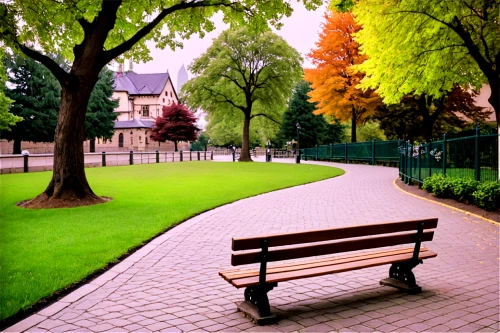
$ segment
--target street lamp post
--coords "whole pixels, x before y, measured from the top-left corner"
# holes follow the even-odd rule
[[[300,132],[301,128],[299,123],[297,121],[296,125],[297,131],[297,149],[296,160],[296,164],[300,164]]]

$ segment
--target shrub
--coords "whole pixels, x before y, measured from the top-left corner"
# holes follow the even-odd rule
[[[476,191],[472,193],[473,198],[475,203],[480,207],[490,210],[494,210],[500,208],[500,183],[494,182],[482,182],[478,184]]]
[[[448,198],[453,197],[453,180],[444,176],[442,177],[437,178],[433,187],[433,193],[434,193],[436,197],[443,198]]]
[[[453,198],[459,201],[464,202],[474,202],[473,194],[476,190],[479,184],[479,182],[475,180],[467,178],[451,178],[452,183],[453,193]]]
[[[435,187],[437,183],[441,183],[445,177],[444,175],[440,174],[435,174],[430,177],[427,177],[424,181],[422,188],[428,192],[432,193],[434,191],[434,187]]]

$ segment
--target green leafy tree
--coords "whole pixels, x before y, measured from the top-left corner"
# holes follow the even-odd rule
[[[97,82],[100,71],[113,59],[126,57],[135,61],[151,59],[146,41],[153,40],[160,49],[168,46],[173,49],[182,45],[180,41],[196,33],[203,37],[206,32],[214,30],[215,26],[211,19],[217,12],[221,13],[225,22],[235,25],[248,24],[258,28],[270,25],[279,26],[282,17],[291,15],[292,9],[289,1],[233,0],[193,0],[189,1],[167,0],[135,1],[77,0],[73,1],[33,0],[14,0],[0,3],[0,41],[6,46],[21,52],[46,66],[61,84],[62,90],[60,108],[55,138],[53,176],[44,193],[28,203],[28,207],[62,207],[100,203],[104,201],[93,193],[85,176],[84,167],[83,142],[85,138],[84,123],[91,92]],[[48,55],[59,53],[72,63],[68,72]],[[302,0],[307,9],[314,9],[321,4],[322,0]]]
[[[118,118],[118,113],[113,112],[119,104],[118,100],[113,100],[112,98],[114,81],[113,76],[113,72],[105,68],[99,73],[99,79],[96,84],[89,99],[89,103],[85,120],[85,138],[90,141],[90,152],[95,152],[95,140],[98,138],[103,140],[107,140],[112,138],[114,134],[114,121]]]
[[[5,131],[10,131],[10,127],[24,119],[21,117],[16,116],[9,112],[9,106],[14,102],[5,95],[5,89],[6,75],[5,70],[4,63],[3,60],[0,64],[0,135]],[[0,58],[3,59],[3,51],[4,50],[0,49]]]
[[[19,55],[15,55],[4,59],[9,72],[8,82],[12,88],[6,91],[7,96],[15,101],[11,107],[11,112],[17,116],[21,116],[24,120],[12,126],[11,131],[3,132],[1,137],[13,142],[13,154],[21,154],[21,141],[42,142],[52,142],[54,137],[60,100],[60,85],[48,69],[30,58],[26,58]]]
[[[299,81],[302,74],[301,63],[302,59],[297,51],[287,44],[281,37],[270,31],[259,32],[246,28],[225,30],[216,40],[208,50],[193,62],[190,68],[191,72],[197,76],[186,83],[183,87],[183,93],[188,104],[194,108],[201,108],[211,114],[222,114],[214,117],[219,119],[221,124],[233,126],[235,120],[243,124],[242,143],[242,149],[239,161],[252,161],[249,150],[250,144],[250,124],[253,119],[260,117],[267,120],[260,120],[261,127],[270,122],[278,123],[286,106],[287,101],[290,96],[294,85]]]
[[[295,88],[287,110],[283,115],[283,121],[278,136],[284,139],[284,141],[297,140],[297,131],[296,124],[299,123],[301,128],[300,133],[300,147],[312,147],[318,144],[325,144],[342,142],[343,136],[343,127],[338,121],[334,121],[331,125],[327,122],[323,115],[316,115],[313,113],[317,103],[310,103],[308,94],[311,90],[310,83],[302,81],[297,84]]]
[[[491,95],[489,101],[496,113],[497,127],[500,122],[500,2],[483,0],[459,0],[453,1],[439,0],[417,1],[383,0],[359,0],[354,7],[356,18],[363,28],[356,37],[368,59],[357,68],[367,74],[360,84],[364,88],[373,88],[384,98],[384,102],[391,104],[398,103],[406,94],[426,95],[433,99],[446,95],[456,85],[478,89],[487,82],[491,88]],[[336,4],[347,3],[346,1],[336,1]]]
[[[199,135],[197,140],[191,144],[191,150],[196,151],[206,151],[207,149],[208,144],[210,140],[209,136],[205,133],[204,132]]]
[[[364,142],[371,141],[374,139],[378,141],[383,141],[388,139],[385,135],[378,122],[372,120],[368,120],[368,121],[358,127],[358,131],[357,135],[358,135],[359,142]],[[346,126],[345,131],[346,140],[349,141],[351,132],[350,133],[350,128],[351,124],[347,122]]]

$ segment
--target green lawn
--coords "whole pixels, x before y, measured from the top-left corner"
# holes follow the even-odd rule
[[[0,318],[4,319],[48,296],[80,280],[118,258],[132,248],[151,238],[167,228],[196,214],[239,199],[278,189],[320,180],[341,175],[343,170],[322,166],[268,163],[231,163],[193,162],[189,163],[174,163],[86,169],[87,177],[95,193],[114,198],[111,202],[95,206],[65,209],[30,210],[16,207],[15,203],[35,196],[44,190],[52,176],[50,172],[4,175],[0,176]]]

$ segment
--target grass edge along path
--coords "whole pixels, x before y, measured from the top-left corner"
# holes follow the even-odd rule
[[[0,321],[25,311],[38,301],[70,286],[112,263],[132,249],[155,237],[170,227],[201,213],[241,199],[276,190],[326,179],[343,174],[343,170],[326,166],[267,163],[228,163],[196,162],[190,163],[152,164],[107,168],[86,169],[87,176],[95,194],[114,198],[109,202],[94,206],[60,209],[30,210],[14,206],[17,202],[31,198],[42,192],[50,179],[52,172],[0,175]]]

